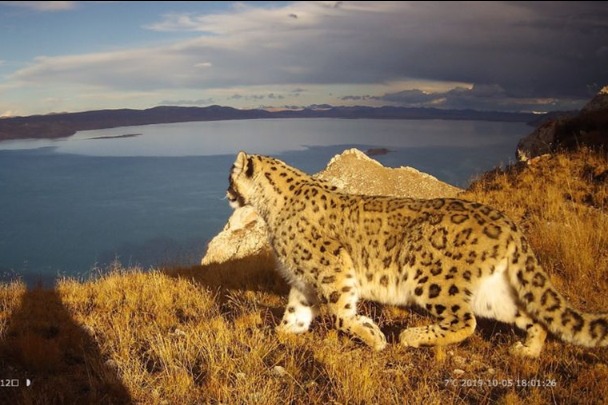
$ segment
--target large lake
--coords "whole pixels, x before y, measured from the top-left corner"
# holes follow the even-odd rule
[[[86,277],[104,269],[115,259],[126,265],[156,266],[199,264],[208,242],[224,225],[231,212],[224,198],[229,170],[238,150],[273,155],[310,173],[320,171],[333,156],[347,148],[388,148],[390,153],[373,158],[390,167],[411,166],[452,184],[464,187],[479,173],[513,160],[517,142],[533,129],[522,123],[428,120],[273,119],[266,120],[222,121],[166,124],[84,131],[60,140],[25,140],[0,142],[0,282],[20,277],[31,285],[39,281],[49,285],[58,275]]]

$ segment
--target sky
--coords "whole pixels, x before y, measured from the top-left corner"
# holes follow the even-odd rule
[[[144,2],[0,1],[0,117],[123,108],[144,109],[161,105],[192,106],[224,105],[239,108],[285,109],[337,105],[394,106],[537,112],[579,109],[608,82],[608,2],[364,2]]]

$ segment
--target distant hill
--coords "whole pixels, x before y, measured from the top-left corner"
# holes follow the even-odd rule
[[[65,113],[5,118],[0,119],[0,140],[30,138],[58,138],[73,135],[78,131],[153,124],[183,122],[275,118],[335,118],[354,119],[358,118],[379,119],[430,119],[529,122],[539,118],[537,114],[523,113],[492,112],[469,110],[444,110],[429,108],[381,107],[332,107],[317,109],[270,111],[259,109],[244,110],[215,105],[207,107],[183,107],[161,106],[143,110],[123,109]]]

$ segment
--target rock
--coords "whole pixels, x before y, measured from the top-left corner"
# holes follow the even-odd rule
[[[82,324],[82,330],[89,336],[93,338],[95,338],[96,334],[95,329],[89,325],[88,324],[84,324],[83,326]]]
[[[117,362],[112,359],[108,359],[104,364],[108,369],[114,371],[118,371],[119,369]]]
[[[380,195],[421,198],[448,197],[456,197],[462,190],[443,182],[428,174],[419,171],[410,167],[388,168],[357,149],[349,149],[340,154],[333,157],[326,168],[318,173],[314,177],[327,181],[336,186],[340,191],[353,194]],[[202,265],[225,262],[262,254],[267,255],[271,250],[267,240],[267,232],[265,224],[251,207],[243,207],[234,211],[227,224],[221,232],[210,241],[206,254],[201,261]]]
[[[527,161],[538,156],[555,152],[559,150],[574,150],[584,146],[605,150],[608,142],[608,86],[604,86],[581,110],[577,115],[558,117],[543,123],[530,134],[521,139],[517,147],[516,157],[520,161]]]
[[[267,236],[266,225],[259,217],[252,207],[247,206],[235,209],[228,222],[220,233],[212,239],[208,245],[207,251],[201,262],[202,266],[213,263],[224,263],[230,261],[237,260],[249,256],[253,256],[266,253],[270,250],[267,240]]]
[[[314,177],[327,181],[337,187],[340,191],[352,194],[381,195],[418,198],[453,197],[459,194],[462,190],[441,181],[430,175],[410,167],[388,168],[357,149],[353,148],[333,157],[326,168]]]
[[[284,367],[280,366],[277,365],[276,367],[275,365],[271,372],[274,376],[279,377],[283,377],[287,375],[287,372]]]
[[[181,329],[175,328],[175,330],[174,331],[169,333],[170,336],[176,338],[182,338],[187,336],[186,332],[182,331]]]
[[[468,362],[464,357],[460,356],[453,356],[452,360],[455,366],[462,369],[465,369],[468,363]]]
[[[366,155],[371,156],[376,156],[388,154],[390,151],[386,148],[371,148],[365,151]]]
[[[604,111],[608,110],[608,86],[604,86],[582,109],[581,112],[585,113],[597,111]]]

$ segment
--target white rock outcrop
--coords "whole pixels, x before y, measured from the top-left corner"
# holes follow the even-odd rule
[[[267,240],[267,232],[265,223],[260,218],[252,207],[246,206],[235,210],[229,219],[228,222],[220,233],[212,239],[208,245],[207,251],[201,262],[202,266],[213,263],[223,263],[228,261],[237,260],[249,256],[261,254],[270,250]]]

